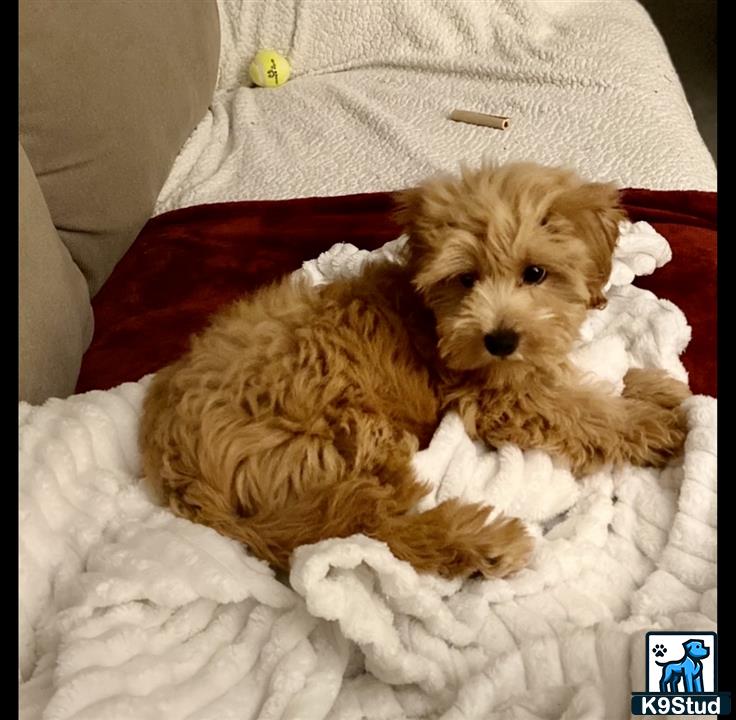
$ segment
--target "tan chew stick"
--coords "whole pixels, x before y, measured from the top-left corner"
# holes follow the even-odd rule
[[[455,121],[478,125],[490,127],[503,130],[507,128],[509,123],[509,118],[502,116],[492,115],[456,109],[450,115],[450,119]]]

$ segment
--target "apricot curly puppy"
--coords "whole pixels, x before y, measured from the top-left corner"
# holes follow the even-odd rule
[[[193,341],[187,356],[156,374],[145,400],[141,436],[145,472],[175,512],[247,544],[254,554],[285,570],[296,546],[360,532],[386,542],[396,556],[420,570],[448,576],[504,576],[525,565],[533,545],[518,519],[499,517],[487,523],[490,507],[449,500],[422,514],[412,510],[428,489],[416,479],[410,463],[413,453],[428,443],[444,411],[457,410],[471,436],[492,445],[515,443],[524,448],[540,448],[568,459],[575,473],[585,473],[608,462],[661,465],[681,450],[686,426],[679,402],[688,395],[687,387],[655,370],[631,370],[623,397],[612,396],[609,388],[583,384],[567,357],[588,309],[601,306],[621,217],[616,190],[608,184],[584,183],[570,172],[525,164],[463,171],[461,178],[438,178],[399,195],[399,217],[408,234],[405,265],[373,263],[360,276],[317,288],[290,277],[234,304]]]

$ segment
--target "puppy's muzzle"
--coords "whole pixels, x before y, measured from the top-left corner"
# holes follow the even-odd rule
[[[507,329],[500,329],[492,333],[486,334],[484,338],[484,344],[489,353],[495,356],[504,357],[509,355],[515,351],[519,343],[519,336],[515,331]]]

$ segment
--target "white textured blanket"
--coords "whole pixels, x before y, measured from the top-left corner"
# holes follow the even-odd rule
[[[715,622],[716,400],[701,396],[687,400],[690,426],[684,462],[662,471],[630,468],[601,472],[577,483],[542,452],[522,452],[511,445],[493,453],[469,440],[455,415],[445,416],[430,446],[415,457],[416,468],[436,489],[427,504],[455,495],[484,500],[525,519],[538,541],[530,567],[509,580],[451,582],[420,575],[392,556],[385,545],[359,536],[299,548],[287,587],[238,544],[153,505],[141,480],[136,437],[141,402],[147,380],[33,407],[20,403],[20,669],[21,717],[25,720],[114,720],[341,719],[445,718],[607,720],[628,717],[629,691],[643,688],[643,632],[653,628],[712,630]],[[606,310],[592,312],[576,357],[579,364],[618,383],[629,366],[659,366],[685,378],[678,356],[690,338],[687,323],[677,307],[629,284],[634,274],[646,273],[670,259],[668,243],[644,223],[623,226]],[[372,255],[344,244],[305,265],[304,271],[318,283],[358,269]]]
[[[385,191],[409,186],[438,171],[455,171],[462,159],[474,165],[484,158],[499,162],[518,160],[573,167],[588,178],[614,181],[626,188],[716,190],[716,167],[700,136],[664,43],[644,9],[634,0],[599,1],[577,0],[219,0],[222,35],[219,83],[212,106],[181,152],[160,195],[156,212],[202,203]],[[274,89],[252,88],[246,69],[258,49],[274,47],[292,60],[292,80]],[[454,108],[511,116],[510,129],[503,131],[452,122],[447,117]]]

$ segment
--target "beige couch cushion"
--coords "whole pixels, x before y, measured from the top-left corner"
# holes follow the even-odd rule
[[[38,179],[57,230],[87,280],[93,296],[149,218],[157,196],[179,150],[208,107],[215,86],[219,54],[219,25],[216,0],[19,0],[20,139]]]
[[[83,353],[89,344],[92,334],[92,313],[86,281],[55,230],[40,188],[23,149],[19,144],[19,399],[38,404],[50,396],[64,397],[74,390]]]

